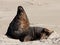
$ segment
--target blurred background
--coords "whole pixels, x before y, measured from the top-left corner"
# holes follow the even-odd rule
[[[9,24],[15,16],[17,12],[17,7],[19,6],[23,6],[23,7],[25,10],[29,19],[31,25],[40,26],[48,28],[58,32],[60,35],[60,19],[59,21],[60,17],[60,0],[0,0],[0,34],[5,34],[9,25]]]

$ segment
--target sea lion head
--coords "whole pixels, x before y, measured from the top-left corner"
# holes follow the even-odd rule
[[[24,12],[24,10],[22,6],[18,6],[17,11],[18,15],[19,14],[22,12]]]

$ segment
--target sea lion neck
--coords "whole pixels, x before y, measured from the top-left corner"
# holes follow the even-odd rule
[[[19,23],[20,21],[20,27],[26,29],[29,27],[29,21],[26,13],[22,6],[18,6],[17,15],[16,16],[16,20],[17,18]]]

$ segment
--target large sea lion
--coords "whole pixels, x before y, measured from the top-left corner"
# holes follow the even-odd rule
[[[6,35],[9,37],[17,39],[20,39],[20,37],[22,41],[22,37],[23,39],[26,33],[24,33],[28,31],[27,30],[29,27],[29,21],[25,12],[22,6],[18,6],[17,13],[17,14],[14,19],[13,19],[9,25]]]
[[[23,42],[27,41],[31,41],[43,39],[47,39],[49,36],[53,31],[50,30],[46,28],[40,27],[31,27],[29,23],[29,21],[25,12],[22,6],[18,6],[17,14],[14,19],[13,19],[9,25],[6,35],[11,38],[18,39],[20,39],[20,41],[25,41]]]

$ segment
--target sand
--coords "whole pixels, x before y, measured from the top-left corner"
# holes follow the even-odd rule
[[[40,27],[45,27],[48,28],[48,29],[53,30],[56,32],[56,34],[60,36],[60,30],[59,30],[60,29],[60,22],[59,19],[60,19],[60,0],[0,0],[0,35],[3,35],[3,36],[0,36],[0,40],[3,39],[1,45],[12,45],[12,44],[14,45],[14,44],[18,45],[21,44],[21,45],[24,45],[24,43],[22,43],[20,41],[13,40],[13,41],[9,39],[9,41],[7,41],[8,39],[6,36],[4,35],[6,32],[9,25],[9,24],[15,16],[16,15],[17,7],[20,6],[20,5],[23,6],[26,12],[30,22],[30,24],[31,26],[40,26]],[[37,44],[40,45],[41,44],[41,45],[47,45],[45,43],[42,43],[43,42],[37,41],[35,42],[35,41],[34,42],[25,43],[25,45],[29,45],[30,44],[30,45],[37,45]],[[8,44],[8,42],[10,41],[11,42],[11,41],[14,42],[14,44],[13,43],[10,43]],[[51,43],[49,42],[49,40],[44,42],[49,42],[50,45]],[[4,40],[7,41],[6,43],[4,43]],[[58,40],[59,39],[60,40],[60,38],[57,39]],[[59,45],[58,42],[57,45]],[[54,38],[56,38],[55,36]],[[16,44],[15,42],[17,42]],[[53,43],[52,45],[54,45]],[[33,43],[31,44],[31,43]],[[53,36],[53,35],[52,35]],[[4,39],[3,38],[4,38]]]

